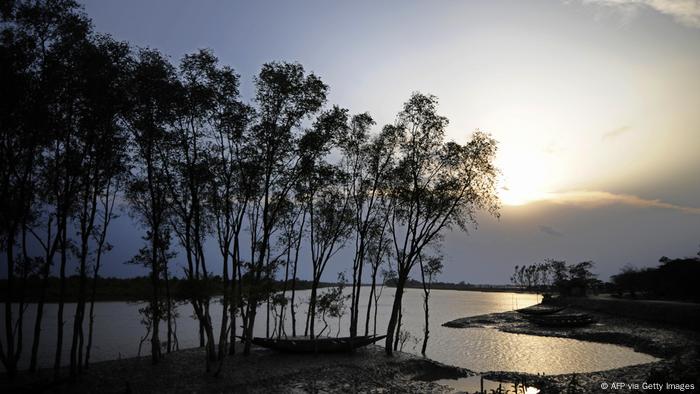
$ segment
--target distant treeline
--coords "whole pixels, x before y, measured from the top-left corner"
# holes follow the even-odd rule
[[[620,295],[627,293],[634,297],[642,297],[677,300],[700,301],[700,288],[697,282],[700,277],[700,258],[696,257],[671,259],[663,256],[659,261],[660,265],[654,268],[646,268],[640,269],[630,266],[624,267],[619,274],[612,276],[612,281]]]
[[[700,275],[700,257],[693,257],[673,259],[663,256],[658,267],[640,269],[629,265],[623,267],[620,273],[612,276],[610,282],[603,282],[596,278],[597,274],[593,274],[594,262],[586,261],[575,264],[568,264],[564,261],[549,259],[529,265],[515,266],[511,281],[516,289],[546,293],[556,293],[567,296],[583,296],[591,292],[595,293],[602,292],[634,297],[660,299],[691,301],[700,302],[700,289],[697,285],[697,279]],[[443,287],[458,289],[471,286],[463,284]],[[432,287],[441,289],[440,284],[435,283]]]
[[[492,291],[496,292],[505,291],[516,291],[521,290],[521,288],[513,285],[498,285],[476,284],[466,283],[462,281],[458,283],[444,282],[432,282],[431,289],[448,290],[473,291]],[[423,286],[422,281],[414,279],[409,279],[404,286],[407,288],[422,288]],[[395,287],[396,281],[393,279],[387,280],[386,285],[390,287]]]
[[[582,296],[591,290],[598,291],[604,288],[603,282],[597,279],[592,270],[595,264],[591,261],[585,261],[568,265],[566,261],[553,259],[546,259],[542,262],[520,266],[516,265],[510,280],[515,286],[530,291],[543,292],[555,292],[567,296]]]
[[[129,278],[97,277],[95,301],[147,301],[152,291],[151,277],[146,276]],[[458,283],[444,282],[432,282],[432,289],[468,291],[513,291],[522,290],[519,286],[507,285],[491,285],[466,283],[462,281]],[[24,296],[25,302],[36,302],[39,298],[41,292],[42,284],[39,277],[28,278]],[[171,296],[177,300],[188,300],[187,280],[174,277],[170,279]],[[77,275],[67,277],[66,302],[77,302],[80,277]],[[45,301],[50,303],[59,301],[60,289],[60,278],[51,276],[49,280]],[[223,295],[224,290],[222,278],[218,275],[211,278],[207,287],[212,296]],[[311,281],[296,278],[296,290],[309,290],[313,286]],[[405,288],[423,288],[422,281],[414,279],[408,279]],[[0,301],[5,303],[7,281],[0,279]],[[324,288],[336,286],[336,282],[319,282],[319,288]],[[284,287],[284,281],[275,281],[272,287],[281,291]],[[395,287],[397,282],[394,278],[386,281],[386,287]],[[291,278],[287,283],[287,289],[291,288]],[[12,301],[18,302],[18,298]]]
[[[146,276],[129,278],[97,277],[95,301],[148,301],[152,291],[151,278]],[[40,296],[42,287],[41,278],[34,277],[27,280],[27,285],[24,289],[24,302],[37,302]],[[171,297],[176,300],[187,300],[189,294],[187,284],[187,280],[174,277],[170,279],[170,287]],[[76,302],[79,296],[78,291],[80,278],[77,274],[66,278],[67,284],[64,302]],[[48,281],[48,287],[46,291],[46,302],[58,302],[60,294],[60,278],[51,276]],[[212,296],[223,295],[224,290],[223,279],[218,275],[211,278],[208,283],[207,289]],[[296,279],[296,290],[307,290],[312,288],[312,281]],[[7,281],[3,279],[0,283],[0,298],[1,302],[6,302],[6,293]],[[284,281],[277,281],[271,286],[281,291],[284,286]],[[318,287],[323,288],[337,285],[330,282],[320,282]],[[291,288],[291,278],[287,284],[287,288]],[[18,294],[14,302],[18,302],[20,297]]]

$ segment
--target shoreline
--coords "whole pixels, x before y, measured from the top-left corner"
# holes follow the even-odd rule
[[[484,285],[484,287],[479,287],[475,285],[474,287],[451,287],[447,286],[443,287],[439,286],[433,287],[432,290],[438,290],[468,292],[499,293],[530,294],[540,294],[535,291],[528,291],[520,289],[511,289],[504,287]],[[125,296],[122,294],[96,294],[95,303],[111,303],[115,302],[136,303],[140,303],[149,302],[151,295],[149,294],[129,295]],[[54,293],[49,293],[44,301],[45,305],[59,304],[58,295]],[[23,302],[35,306],[38,302],[38,297],[34,295],[29,295]],[[68,294],[64,300],[64,304],[74,304],[78,301],[74,294]],[[321,282],[318,289],[323,289],[336,286],[338,284],[327,282]],[[173,298],[176,302],[189,303],[188,297],[178,296]],[[0,286],[0,302],[5,304],[6,300],[3,286]],[[422,291],[422,286],[412,285],[407,285],[404,289],[418,289]],[[296,291],[307,291],[311,290],[309,286],[296,287]],[[217,292],[212,294],[212,298],[222,297],[224,292]],[[395,286],[385,284],[385,288],[395,289]],[[363,284],[362,288],[369,288],[370,284]],[[12,304],[18,304],[20,300],[14,300]]]
[[[598,322],[589,326],[570,329],[564,328],[537,326],[528,322],[518,313],[513,311],[460,318],[444,323],[444,327],[459,328],[479,327],[496,329],[508,333],[565,338],[630,347],[636,351],[648,354],[661,359],[654,362],[595,372],[552,375],[536,375],[525,373],[502,371],[490,371],[483,374],[485,378],[504,382],[525,381],[549,392],[556,392],[571,389],[575,392],[611,392],[602,388],[601,384],[614,382],[637,383],[641,384],[653,379],[695,384],[695,389],[699,388],[697,372],[700,368],[700,340],[697,333],[691,330],[630,318],[615,316],[595,311],[567,307],[567,312],[587,313],[595,317]],[[614,392],[628,392],[625,388]]]
[[[699,369],[700,339],[695,331],[585,310],[599,322],[587,327],[568,329],[534,326],[514,311],[466,317],[447,322],[443,326],[457,328],[475,327],[496,329],[509,333],[566,338],[631,347],[636,351],[647,353],[660,359],[654,362],[595,372],[552,375],[537,375],[508,371],[491,371],[480,373],[448,365],[407,353],[395,352],[393,357],[386,357],[382,346],[372,345],[352,353],[328,354],[287,354],[256,347],[248,358],[240,354],[241,344],[236,344],[237,355],[225,359],[219,376],[205,372],[203,348],[193,348],[180,350],[165,356],[161,364],[152,367],[148,356],[98,362],[90,365],[90,369],[76,382],[52,383],[53,370],[43,369],[33,376],[21,374],[12,386],[4,380],[0,383],[0,392],[114,393],[139,392],[167,393],[174,392],[248,392],[255,393],[278,392],[302,393],[309,392],[424,392],[447,393],[455,391],[442,379],[459,379],[481,374],[486,379],[512,384],[516,382],[537,387],[544,393],[569,392],[611,392],[600,388],[603,382],[643,382],[653,379],[669,381],[681,379],[680,383],[697,383],[697,373]],[[577,308],[567,308],[572,312],[585,312]],[[634,390],[619,389],[614,392],[629,392]]]

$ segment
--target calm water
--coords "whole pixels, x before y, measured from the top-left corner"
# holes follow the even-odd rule
[[[655,358],[624,347],[566,339],[504,333],[489,328],[471,328],[461,329],[442,327],[442,323],[461,317],[506,311],[538,303],[536,295],[522,294],[434,290],[431,294],[430,310],[431,332],[428,348],[428,356],[437,361],[478,371],[498,370],[553,374],[602,370],[655,361]],[[136,356],[140,338],[146,333],[137,310],[143,304],[120,302],[104,302],[96,304],[95,331],[92,360],[96,361]],[[413,337],[406,342],[403,351],[419,353],[422,342],[423,323],[422,289],[408,289],[404,296],[403,326]],[[186,304],[179,307],[180,316],[177,320],[177,333],[181,349],[198,346],[198,326],[190,306]],[[43,366],[50,366],[53,358],[56,324],[56,304],[50,304],[45,311],[40,359]],[[379,334],[384,334],[390,313],[394,290],[386,287],[380,300],[377,329]],[[65,340],[67,346],[63,356],[68,357],[74,305],[69,303],[66,308]],[[265,312],[263,306],[258,314],[255,330],[256,336],[265,336]],[[297,302],[304,312],[310,291],[298,292]],[[220,324],[221,304],[212,304],[213,323]],[[298,313],[297,330],[302,332],[306,313]],[[331,333],[335,335],[338,322],[329,320]],[[25,338],[30,338],[32,324],[25,324]],[[361,332],[364,332],[364,318],[366,309],[361,308]],[[34,310],[30,308],[27,312],[28,322],[33,322]],[[363,288],[362,298],[365,302],[370,289]],[[286,329],[291,336],[291,322],[286,320]],[[348,316],[341,321],[341,328],[348,324]],[[145,342],[143,355],[148,353],[149,342]],[[317,323],[317,332],[323,327],[323,323]],[[25,343],[25,355],[31,343]],[[340,335],[348,334],[346,327]]]

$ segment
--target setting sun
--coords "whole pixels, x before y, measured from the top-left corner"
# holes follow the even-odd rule
[[[551,172],[548,168],[549,164],[545,162],[540,155],[532,154],[523,149],[508,152],[499,156],[497,162],[501,175],[498,193],[503,204],[513,206],[522,205],[542,199],[547,193],[551,192],[553,185],[553,178]]]

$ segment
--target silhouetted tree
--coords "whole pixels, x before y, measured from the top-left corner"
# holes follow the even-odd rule
[[[391,248],[390,244],[391,240],[388,236],[388,223],[390,215],[390,208],[386,205],[386,201],[382,198],[380,202],[381,208],[381,213],[379,218],[371,227],[366,248],[367,258],[371,268],[371,277],[370,290],[367,307],[365,326],[365,336],[369,333],[370,316],[372,309],[372,305],[374,302],[374,335],[376,335],[376,320],[378,300],[383,289],[385,277],[383,279],[379,290],[377,290],[377,276],[382,265],[391,258]]]
[[[176,75],[173,67],[160,53],[150,50],[140,50],[133,66],[129,83],[129,93],[130,105],[125,122],[131,134],[130,145],[134,159],[132,174],[127,191],[132,213],[146,227],[146,235],[144,239],[149,243],[141,252],[144,257],[143,263],[151,269],[150,274],[153,292],[150,302],[150,316],[153,320],[151,334],[151,355],[153,364],[159,363],[160,356],[159,324],[162,318],[160,307],[162,297],[160,293],[162,270],[167,261],[163,261],[169,242],[171,228],[169,228],[170,204],[168,192],[166,162],[161,151],[169,142],[168,128],[174,120]]]
[[[97,214],[99,222],[94,235],[94,239],[96,246],[91,287],[91,293],[89,298],[90,306],[89,310],[88,337],[85,352],[85,369],[89,367],[93,336],[95,315],[94,311],[97,289],[97,283],[101,266],[102,257],[104,253],[111,251],[112,245],[106,242],[107,238],[107,230],[112,219],[116,218],[114,211],[115,204],[120,187],[124,183],[124,179],[116,177],[107,181],[103,194],[100,198],[100,203],[101,207]]]
[[[591,261],[587,261],[572,265],[567,265],[565,261],[546,258],[544,262],[531,264],[532,265],[515,266],[514,274],[511,278],[511,282],[529,290],[536,290],[538,293],[544,289],[556,288],[560,294],[569,295],[575,289],[579,289],[585,292],[589,288],[598,282],[591,270],[594,265]]]
[[[367,244],[372,241],[368,238],[378,233],[372,229],[382,225],[381,220],[387,216],[385,206],[381,204],[382,193],[385,189],[387,179],[393,164],[393,151],[395,142],[391,137],[392,133],[383,133],[370,139],[369,130],[375,123],[368,113],[352,116],[348,133],[340,141],[340,145],[343,155],[342,163],[344,170],[348,175],[348,189],[350,196],[350,205],[353,212],[353,226],[355,238],[352,279],[352,290],[350,308],[350,336],[356,336],[359,316],[359,305],[362,282],[363,269],[367,255]]]
[[[596,275],[591,271],[595,264],[591,261],[585,261],[569,266],[569,279],[567,287],[567,291],[573,288],[579,288],[584,292],[591,287]]]
[[[612,281],[620,293],[628,292],[633,296],[641,296],[664,299],[672,299],[690,301],[700,301],[700,292],[696,284],[696,279],[700,273],[700,257],[670,258],[664,256],[659,261],[659,266],[637,269],[629,265],[624,266],[620,273],[611,277]]]
[[[281,233],[279,238],[279,242],[285,252],[286,256],[284,263],[284,277],[282,285],[282,291],[279,295],[282,299],[286,299],[287,291],[291,289],[291,303],[280,304],[279,314],[277,318],[278,327],[277,332],[280,337],[284,332],[284,324],[286,313],[286,305],[290,304],[290,312],[292,320],[292,335],[296,336],[296,320],[294,303],[296,288],[296,278],[300,247],[303,236],[303,231],[306,220],[306,204],[296,204],[292,201],[289,201],[282,217]],[[292,275],[290,287],[290,274]]]
[[[436,114],[437,98],[416,93],[406,102],[395,123],[370,136],[373,119],[366,113],[348,117],[348,111],[334,106],[322,112],[328,87],[298,64],[266,63],[255,80],[256,95],[252,107],[239,99],[239,76],[206,49],[184,57],[176,69],[158,50],[133,50],[128,45],[94,33],[90,21],[73,0],[19,0],[3,4],[0,40],[0,81],[3,87],[0,114],[0,250],[8,265],[4,341],[0,343],[0,358],[10,377],[15,376],[22,351],[26,285],[33,274],[39,275],[40,285],[29,370],[37,369],[44,305],[54,261],[58,260],[58,313],[53,372],[58,378],[62,360],[65,301],[70,294],[77,297],[70,351],[70,373],[74,378],[90,362],[100,268],[109,249],[108,231],[118,199],[129,202],[131,215],[145,228],[144,244],[131,262],[149,268],[150,295],[148,305],[141,309],[154,364],[161,360],[160,326],[167,323],[166,352],[176,347],[176,296],[192,303],[206,351],[206,368],[233,352],[238,316],[243,320],[244,353],[249,354],[258,306],[268,300],[268,337],[271,318],[275,319],[272,335],[283,335],[287,307],[292,317],[292,335],[296,335],[296,279],[302,241],[308,239],[312,277],[306,333],[314,337],[318,310],[325,324],[327,317],[338,318],[338,336],[345,309],[344,276],[340,287],[318,296],[321,278],[329,262],[354,234],[349,335],[357,335],[364,264],[372,266],[365,331],[368,335],[372,310],[376,335],[377,304],[385,281],[395,277],[397,289],[387,333],[387,352],[408,338],[401,329],[402,294],[410,272],[419,264],[423,281],[426,323],[423,354],[428,340],[428,300],[433,277],[440,269],[439,259],[425,257],[425,247],[439,242],[444,229],[468,227],[479,208],[497,214],[494,167],[495,141],[479,131],[464,145],[443,142],[447,119]],[[214,238],[221,256],[222,277],[215,276],[204,244]],[[221,325],[215,333],[210,310],[215,290],[223,289]],[[169,266],[177,246],[185,259],[184,280],[178,280]],[[519,271],[537,288],[547,272],[535,265]],[[575,266],[565,271],[566,280],[588,279],[589,266]],[[250,239],[250,261],[241,259],[241,237],[247,228]],[[30,235],[40,247],[40,255],[32,256],[27,247]],[[72,263],[77,269],[77,278],[65,278]],[[281,287],[275,281],[280,267],[285,268]],[[384,277],[378,290],[378,272]],[[84,330],[88,313],[87,341]]]
[[[126,140],[119,121],[121,114],[126,109],[125,90],[126,65],[129,53],[128,46],[103,37],[98,38],[84,44],[74,61],[81,76],[76,82],[80,101],[85,108],[79,119],[76,146],[81,161],[76,164],[77,177],[76,186],[76,207],[72,218],[77,227],[76,252],[78,263],[79,285],[77,302],[74,318],[70,357],[70,374],[74,377],[81,371],[83,364],[84,338],[84,320],[87,297],[88,270],[89,258],[93,253],[92,242],[97,226],[96,220],[101,198],[108,192],[108,185],[124,172],[126,159],[124,149]],[[101,230],[106,234],[108,222],[103,221]]]
[[[390,226],[395,252],[397,273],[398,277],[393,307],[387,330],[386,351],[391,356],[398,324],[405,284],[412,269],[426,246],[438,240],[443,230],[456,227],[465,230],[469,224],[476,221],[475,212],[481,208],[497,216],[499,207],[495,189],[497,171],[493,163],[496,151],[496,142],[489,135],[477,131],[464,146],[454,142],[444,143],[444,135],[448,120],[437,114],[437,101],[436,97],[414,93],[404,106],[393,129],[399,141],[397,166],[393,172],[389,193],[392,207]]]
[[[561,260],[551,259],[547,259],[546,262],[549,266],[550,271],[551,269],[552,282],[555,286],[559,283],[561,283],[566,280],[568,275],[567,270],[566,262]]]
[[[210,272],[204,251],[204,242],[212,231],[213,213],[206,197],[215,181],[214,170],[219,152],[212,148],[219,113],[226,100],[235,100],[237,92],[237,77],[231,69],[218,67],[218,60],[210,51],[201,51],[184,57],[180,64],[175,113],[172,130],[172,143],[165,152],[167,182],[173,209],[173,228],[186,257],[185,275],[191,303],[200,326],[200,346],[206,337],[206,370],[211,371],[211,362],[216,361],[216,342],[210,311]],[[219,353],[223,356],[228,338],[224,329],[222,349]],[[226,293],[224,310],[228,310],[228,297]],[[227,271],[225,287],[227,292],[229,285]]]
[[[328,289],[318,297],[317,303],[315,305],[316,312],[321,313],[321,319],[324,323],[324,327],[318,334],[320,337],[329,327],[326,317],[335,318],[339,319],[336,333],[336,337],[338,337],[341,329],[341,321],[346,309],[345,300],[350,297],[343,294],[347,282],[344,273],[339,273],[337,281],[337,286]]]
[[[309,305],[309,335],[313,338],[315,334],[314,326],[315,320],[315,310],[316,296],[321,277],[329,261],[342,247],[344,243],[350,235],[351,227],[351,213],[348,207],[347,195],[337,187],[343,182],[337,179],[339,174],[333,174],[332,169],[330,173],[322,171],[318,172],[318,176],[325,178],[323,184],[317,184],[309,205],[309,236],[311,253],[312,273],[312,281]]]
[[[25,281],[32,268],[26,252],[27,233],[37,214],[37,172],[41,162],[40,152],[45,142],[42,137],[48,118],[47,108],[43,103],[39,84],[40,74],[34,70],[44,61],[36,52],[38,44],[34,40],[37,35],[34,19],[25,17],[26,5],[11,3],[2,11],[2,29],[0,33],[0,84],[3,90],[0,100],[0,260],[6,268],[7,282],[4,311],[4,346],[0,342],[0,359],[10,379],[15,378],[18,362],[22,354],[23,340],[22,335],[25,309],[24,296]],[[13,312],[14,302],[18,302],[17,316]],[[18,275],[20,283],[15,282]]]
[[[210,61],[206,71],[207,86],[210,90],[213,103],[211,117],[212,128],[211,165],[212,178],[208,189],[209,193],[208,205],[214,220],[216,237],[222,259],[222,272],[224,289],[222,303],[222,319],[219,334],[218,359],[222,359],[226,351],[226,346],[230,342],[229,353],[233,354],[235,350],[234,344],[236,332],[235,312],[238,305],[234,302],[236,287],[236,275],[240,262],[240,237],[247,205],[251,196],[250,183],[251,179],[247,154],[247,132],[254,115],[252,108],[242,103],[239,98],[239,76],[231,69],[227,67],[216,68],[216,62]],[[230,341],[227,337],[230,332]]]
[[[42,157],[41,178],[41,195],[48,225],[55,228],[44,227],[48,237],[45,244],[47,259],[45,264],[51,264],[53,253],[58,252],[60,257],[58,307],[56,323],[57,332],[54,365],[54,376],[58,378],[61,366],[64,334],[64,306],[66,291],[66,266],[75,245],[69,235],[71,220],[78,210],[78,197],[83,170],[88,167],[83,163],[87,126],[99,111],[90,100],[91,92],[89,67],[84,61],[91,49],[94,48],[90,23],[86,17],[77,11],[77,6],[73,1],[46,2],[15,2],[19,24],[26,27],[24,32],[38,39],[37,62],[29,69],[37,72],[37,92],[43,97],[38,99],[40,132],[45,141]],[[40,331],[43,308],[43,304],[35,325],[35,333]],[[55,233],[56,248],[49,245]],[[46,266],[44,272],[48,275],[50,268]],[[38,347],[38,337],[34,340]]]
[[[423,295],[423,305],[425,321],[424,322],[424,335],[421,353],[425,357],[429,335],[429,299],[433,280],[435,276],[442,272],[443,265],[441,256],[426,256],[420,255],[418,256],[421,275],[421,280],[424,294]]]
[[[314,338],[315,308],[317,289],[323,272],[330,258],[341,249],[350,233],[350,212],[348,194],[345,188],[346,174],[337,166],[327,162],[326,158],[334,144],[347,132],[347,111],[336,107],[319,115],[312,128],[301,139],[299,143],[301,176],[306,192],[303,203],[307,205],[309,216],[309,240],[312,268],[312,282],[308,316],[308,324],[305,330],[305,335],[310,334]]]
[[[23,316],[26,305],[24,301],[24,283],[30,272],[37,268],[43,279],[37,309],[29,370],[36,370],[36,356],[39,345],[46,285],[55,253],[61,251],[61,295],[65,293],[65,264],[70,244],[66,239],[75,179],[73,145],[72,138],[85,111],[79,104],[79,98],[72,84],[81,77],[72,75],[76,56],[86,41],[90,28],[87,19],[77,12],[77,4],[72,1],[15,1],[3,3],[0,50],[1,54],[0,66],[3,90],[0,123],[1,143],[0,158],[0,249],[7,260],[8,281],[5,316],[6,342],[7,349],[0,349],[0,354],[10,377],[14,376],[22,348]],[[27,248],[27,238],[30,233],[45,251],[40,259],[30,257]],[[59,301],[58,342],[62,341],[62,327],[63,304],[61,296]],[[18,317],[14,318],[10,303],[19,302]],[[19,288],[15,282],[16,275],[21,282]],[[60,364],[60,349],[56,358]]]
[[[251,162],[257,164],[255,187],[256,193],[250,204],[248,212],[251,237],[251,261],[249,266],[251,284],[248,288],[245,323],[245,341],[244,354],[249,354],[257,307],[263,295],[258,293],[258,286],[268,279],[265,275],[267,263],[270,259],[268,254],[273,231],[279,224],[284,202],[297,181],[298,156],[295,148],[298,131],[301,121],[316,112],[325,103],[327,87],[313,74],[306,75],[302,66],[298,64],[280,63],[269,63],[264,65],[256,81],[256,91],[257,117],[256,122],[251,128]]]

